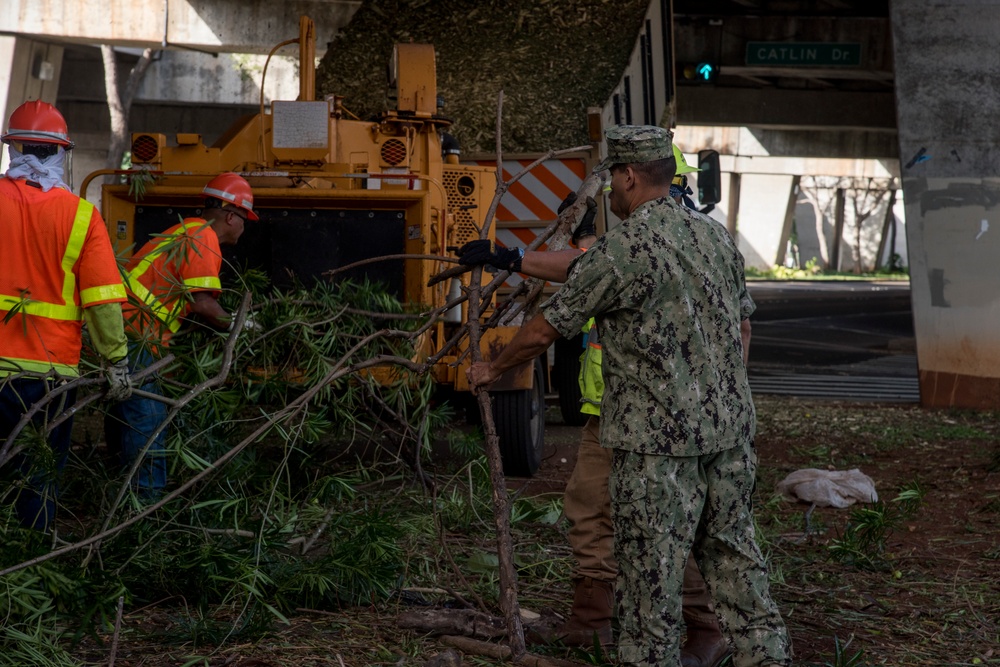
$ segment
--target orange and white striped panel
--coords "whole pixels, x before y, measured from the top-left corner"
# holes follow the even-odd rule
[[[512,185],[501,201],[497,213],[497,221],[550,221],[556,218],[558,206],[570,191],[577,191],[586,175],[586,167],[583,159],[577,158],[547,160],[533,169]],[[535,160],[504,160],[502,167],[504,180],[508,180],[531,164]],[[480,166],[495,167],[495,162],[485,161],[477,161]]]
[[[586,175],[586,166],[583,159],[577,158],[550,159],[537,166],[514,183],[502,199],[496,213],[495,230],[495,239],[498,246],[526,248],[548,224],[558,216],[557,209],[567,194],[578,190]],[[535,160],[504,160],[503,165],[503,180],[508,180],[528,166]],[[524,277],[520,274],[512,274],[504,284],[515,287]],[[478,165],[495,167],[495,162],[477,161]],[[546,250],[544,243],[537,250]],[[518,226],[517,222],[523,222],[525,226]]]

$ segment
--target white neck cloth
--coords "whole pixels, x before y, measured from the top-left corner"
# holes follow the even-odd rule
[[[70,189],[63,180],[64,172],[64,150],[61,146],[55,154],[40,160],[36,155],[25,155],[15,149],[13,145],[8,145],[10,157],[10,165],[6,173],[7,178],[18,179],[23,179],[39,183],[43,191],[47,192],[54,187],[59,187],[66,190]]]

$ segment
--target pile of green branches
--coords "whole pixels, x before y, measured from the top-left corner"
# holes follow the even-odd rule
[[[103,442],[103,404],[94,401],[76,417],[71,460],[63,474],[55,532],[51,536],[20,528],[10,506],[18,487],[9,465],[0,472],[0,581],[6,592],[0,599],[0,664],[73,664],[63,648],[68,637],[97,636],[114,625],[120,597],[126,610],[166,601],[183,601],[183,621],[176,626],[194,645],[259,634],[297,608],[328,609],[386,598],[397,588],[406,562],[398,513],[366,498],[361,490],[390,477],[422,493],[420,465],[428,456],[431,438],[451,416],[447,405],[436,403],[430,378],[397,369],[393,384],[382,384],[364,373],[353,373],[323,385],[331,369],[386,354],[408,357],[414,353],[409,339],[372,337],[389,320],[395,330],[413,329],[420,322],[375,284],[319,284],[278,293],[269,289],[262,275],[244,274],[246,288],[255,293],[250,311],[255,326],[234,337],[193,326],[171,341],[172,363],[160,374],[167,399],[187,403],[173,415],[167,438],[170,490],[202,477],[182,494],[112,535],[78,549],[73,547],[146,511],[148,503],[134,494]],[[22,436],[42,462],[48,446],[42,433],[27,428]],[[222,369],[228,345],[233,362],[225,383],[204,388]],[[223,304],[236,311],[241,293],[224,293]]]

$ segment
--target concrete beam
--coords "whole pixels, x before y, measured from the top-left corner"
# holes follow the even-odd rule
[[[881,92],[863,92],[828,90],[786,90],[771,88],[741,88],[687,85],[678,87],[677,98],[678,124],[721,125],[741,125],[773,129],[820,130],[845,129],[875,131],[894,131],[896,127],[895,99],[892,90]]]
[[[869,173],[857,173],[857,163],[874,161],[897,165],[899,148],[895,134],[883,132],[826,131],[763,130],[751,127],[707,127],[700,125],[678,125],[674,133],[674,139],[683,151],[695,153],[704,148],[712,148],[724,155],[735,155],[754,158],[794,158],[810,162],[809,170],[796,172],[848,176],[867,176]],[[899,176],[898,166],[892,166],[893,175]],[[764,169],[749,166],[749,171],[760,171]],[[775,160],[764,160],[762,164],[770,165]],[[781,171],[768,173],[784,173],[784,167]]]
[[[163,101],[168,105],[178,103],[220,105],[258,105],[266,56],[252,54],[210,54],[171,50],[157,54],[136,94],[136,101]],[[102,80],[104,68],[99,49],[91,46],[73,46],[65,49],[63,81],[59,89],[60,101],[96,101],[106,105],[106,96]],[[299,94],[298,56],[290,45],[279,53],[295,53],[289,56],[275,55],[268,64],[264,84],[264,103],[269,104],[271,100],[295,100]],[[118,53],[119,71],[126,74],[136,58]]]
[[[278,42],[297,37],[299,16],[308,15],[316,22],[317,46],[321,53],[361,4],[361,0],[292,0],[288,2],[260,0],[4,0],[0,4],[0,32],[90,44],[108,44],[146,48],[186,48],[215,52],[242,53],[266,53]]]

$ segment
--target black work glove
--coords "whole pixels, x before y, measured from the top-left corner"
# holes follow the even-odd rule
[[[595,221],[597,210],[597,203],[593,197],[587,197],[586,204],[586,210],[580,222],[573,233],[572,238],[574,244],[579,245],[580,240],[585,237],[597,235]]]
[[[494,247],[490,240],[484,240],[467,241],[457,252],[460,264],[466,266],[490,265],[498,269],[516,271],[520,270],[524,251],[519,248],[512,248]]]
[[[566,208],[572,205],[576,202],[577,197],[577,193],[574,191],[570,191],[569,193],[560,204],[557,209],[557,214],[561,214]]]
[[[588,197],[586,203],[587,209],[572,235],[572,240],[575,245],[579,245],[579,240],[588,236],[596,236],[596,227],[594,221],[596,217],[597,205],[593,197]],[[571,191],[560,204],[556,211],[559,215],[567,208],[575,203],[578,197],[577,192]]]

